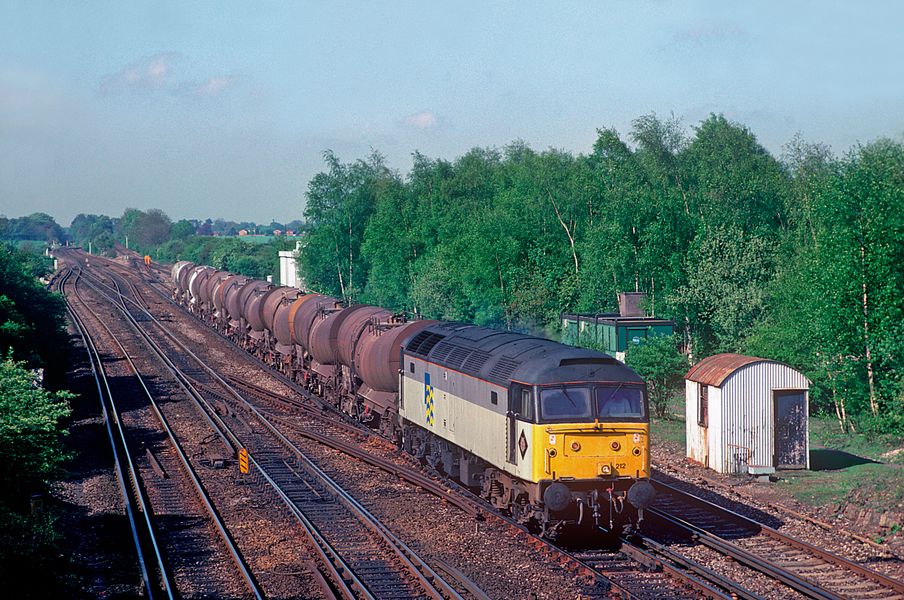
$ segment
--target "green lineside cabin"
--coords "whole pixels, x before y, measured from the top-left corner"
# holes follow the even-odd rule
[[[675,322],[668,320],[645,316],[643,306],[645,295],[641,293],[621,293],[619,297],[619,313],[562,313],[562,342],[570,345],[595,348],[605,352],[623,362],[628,345],[637,344],[648,337],[658,335],[670,335],[674,334]]]

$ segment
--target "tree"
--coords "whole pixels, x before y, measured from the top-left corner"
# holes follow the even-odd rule
[[[0,579],[11,582],[28,580],[36,583],[28,589],[35,597],[60,595],[56,589],[60,552],[55,544],[56,534],[52,514],[48,511],[35,514],[30,513],[29,501],[31,494],[46,491],[49,481],[56,477],[66,456],[61,445],[61,438],[66,432],[61,422],[69,413],[67,401],[75,396],[66,392],[51,393],[35,384],[35,373],[27,369],[23,363],[8,358],[0,363],[0,449],[7,462],[0,476]]]
[[[344,164],[330,151],[323,154],[330,172],[315,174],[308,186],[305,217],[314,228],[308,238],[302,257],[306,281],[318,288],[346,299],[357,297],[364,288],[367,269],[360,250],[367,222],[376,205],[376,188],[379,182],[396,176],[385,167],[381,154],[373,153],[366,161],[360,160],[351,164]]]
[[[626,354],[626,364],[635,370],[647,383],[648,395],[653,413],[659,417],[667,417],[670,402],[678,390],[688,367],[687,359],[678,352],[678,341],[677,336],[651,335],[637,345],[630,346]]]
[[[696,127],[696,134],[690,144],[680,153],[679,158],[687,175],[691,211],[700,217],[705,227],[732,226],[744,231],[757,231],[774,234],[786,227],[785,209],[788,185],[787,175],[781,164],[760,145],[754,135],[744,126],[728,121],[723,115],[712,115]]]
[[[61,297],[47,290],[34,278],[29,257],[18,250],[0,244],[0,352],[6,353],[12,347],[16,359],[28,361],[29,366],[37,367],[43,365],[50,367],[53,378],[64,373],[62,354],[65,348],[65,335],[63,331],[63,319],[64,309]]]
[[[50,215],[43,213],[33,213],[23,217],[5,220],[4,226],[0,230],[4,239],[15,241],[29,240],[47,242],[61,242],[65,240],[65,233]]]
[[[190,236],[195,234],[195,225],[190,221],[183,219],[173,224],[170,234],[171,239],[180,240],[185,240]]]
[[[134,240],[136,247],[146,250],[158,245],[169,239],[172,225],[171,221],[167,215],[159,209],[151,209],[144,213],[140,213],[134,220],[129,230],[130,239]]]
[[[209,236],[213,235],[212,221],[208,218],[202,223],[198,229],[198,235],[205,236]]]
[[[0,363],[0,451],[10,462],[0,475],[0,487],[5,504],[23,507],[27,502],[28,494],[41,488],[54,476],[65,457],[59,443],[59,437],[64,432],[61,420],[70,413],[66,401],[74,396],[65,392],[52,393],[35,384],[35,374],[26,368],[25,363],[16,361],[9,357]]]
[[[694,323],[696,340],[703,345],[697,350],[700,355],[716,352],[738,352],[744,347],[745,340],[762,318],[765,307],[766,288],[774,276],[774,245],[763,237],[746,233],[733,227],[720,226],[705,233],[701,232],[695,240],[687,255],[687,280],[676,292],[673,302],[688,321]]]

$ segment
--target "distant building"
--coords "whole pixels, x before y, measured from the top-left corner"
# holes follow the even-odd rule
[[[300,289],[304,289],[304,280],[299,277],[298,272],[298,258],[300,254],[300,242],[296,242],[295,250],[279,251],[280,276],[280,281],[281,285]]]
[[[273,236],[281,236],[283,233],[283,231],[279,229],[274,229],[273,232]]]
[[[768,474],[780,469],[809,469],[808,416],[808,391],[810,382],[804,375],[787,365],[773,360],[736,354],[719,354],[704,359],[692,367],[686,375],[686,441],[688,458],[720,473],[747,474]]]
[[[242,229],[238,231],[238,235],[241,236],[245,236],[249,235],[249,234],[248,230],[244,229]]]
[[[643,307],[647,294],[634,292],[624,292],[619,294],[619,313],[600,313],[562,314],[562,342],[570,345],[597,348],[624,362],[627,350],[630,346],[638,344],[649,336],[674,334],[674,321],[645,316]]]

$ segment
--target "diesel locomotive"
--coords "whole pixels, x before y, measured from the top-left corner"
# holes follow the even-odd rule
[[[628,367],[605,353],[560,344],[543,338],[460,323],[414,320],[373,305],[345,305],[334,298],[283,287],[182,261],[172,267],[173,299],[247,350],[346,413],[373,428],[437,470],[479,492],[489,502],[535,530],[552,537],[572,526],[617,531],[638,525],[655,494],[650,479],[650,430],[645,382]]]

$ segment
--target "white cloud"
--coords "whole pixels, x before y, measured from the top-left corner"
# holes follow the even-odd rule
[[[403,119],[403,123],[407,126],[414,127],[420,129],[427,129],[437,125],[437,118],[431,111],[423,111],[408,116]]]
[[[234,78],[223,76],[211,77],[199,85],[197,85],[195,91],[199,94],[205,96],[216,96],[218,95],[234,84]]]
[[[193,65],[180,54],[173,52],[164,52],[147,57],[125,66],[118,72],[106,78],[101,84],[100,89],[102,93],[111,95],[124,93],[143,94],[156,94],[161,93],[185,97],[217,97],[235,84],[235,78],[230,76],[189,77]]]
[[[101,85],[101,92],[111,94],[126,92],[142,92],[166,89],[172,86],[171,71],[174,63],[180,59],[180,55],[173,52],[167,52],[153,55],[130,64],[104,80]]]

